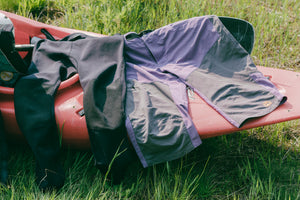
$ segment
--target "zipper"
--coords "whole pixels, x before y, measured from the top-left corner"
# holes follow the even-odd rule
[[[189,99],[190,99],[194,100],[195,98],[195,93],[193,89],[191,87],[187,86],[186,85],[187,92]]]

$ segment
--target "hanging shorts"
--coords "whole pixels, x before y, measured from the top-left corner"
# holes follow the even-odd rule
[[[248,53],[230,33],[222,23],[217,16],[203,16],[177,22],[144,34],[128,33],[124,35],[125,41],[124,47],[127,89],[126,100],[126,127],[131,141],[144,167],[179,158],[191,151],[202,143],[188,111],[188,104],[187,87],[195,92],[234,126],[239,127],[248,119],[265,115],[269,113],[284,102],[285,98],[268,79],[263,76],[257,69]]]

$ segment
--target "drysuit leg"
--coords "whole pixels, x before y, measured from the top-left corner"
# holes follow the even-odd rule
[[[6,184],[8,176],[7,165],[8,154],[7,147],[6,139],[4,130],[4,126],[1,112],[0,110],[0,183],[2,184]]]
[[[41,87],[43,80],[32,77],[24,77],[18,81],[15,87],[15,92],[14,97],[16,117],[20,128],[31,148],[34,153],[37,163],[37,183],[40,187],[42,189],[50,187],[60,188],[64,182],[64,173],[59,159],[60,151],[60,142],[55,121],[54,110],[54,100],[52,95],[46,94],[44,88]],[[49,178],[52,180],[45,180],[48,182],[42,182],[45,181],[44,176]]]

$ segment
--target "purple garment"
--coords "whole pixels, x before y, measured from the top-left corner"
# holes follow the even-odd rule
[[[216,16],[204,16],[181,21],[168,25],[139,37],[136,33],[129,33],[125,35],[125,59],[127,86],[126,109],[126,126],[132,143],[144,167],[158,163],[178,158],[189,152],[202,143],[188,112],[188,99],[186,89],[190,88],[196,92],[210,105],[232,124],[239,127],[249,118],[265,115],[273,110],[281,103],[284,98],[276,89],[274,85],[264,77],[256,68],[247,52],[234,38]],[[272,103],[266,107],[259,101],[267,101]]]

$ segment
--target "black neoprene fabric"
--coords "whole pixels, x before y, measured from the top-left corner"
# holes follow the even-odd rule
[[[43,40],[38,42],[33,52],[32,62],[28,70],[28,74],[20,79],[15,86],[14,98],[17,122],[21,130],[25,136],[35,155],[41,169],[50,169],[55,171],[61,168],[59,163],[60,149],[59,136],[56,126],[54,108],[54,96],[58,87],[63,80],[67,79],[69,75],[75,72],[79,74],[80,82],[84,92],[84,108],[88,130],[91,142],[91,146],[95,157],[96,165],[102,169],[106,169],[113,158],[119,146],[121,147],[120,151],[125,150],[123,156],[128,154],[127,148],[128,144],[124,123],[124,115],[125,82],[123,53],[123,37],[118,35],[100,38],[93,37],[82,34],[72,34],[59,41]],[[116,159],[115,165],[126,166],[123,162],[128,162],[120,155],[120,159]]]
[[[0,183],[5,184],[6,184],[8,176],[7,165],[8,155],[6,139],[5,134],[3,121],[1,111],[0,112]]]

